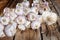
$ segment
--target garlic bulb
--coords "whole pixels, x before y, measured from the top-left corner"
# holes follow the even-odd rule
[[[9,13],[10,9],[11,8],[6,8],[8,7],[4,8],[3,12],[4,14]]]
[[[29,5],[29,1],[24,1],[23,4],[24,8],[27,7],[29,7],[30,3]]]
[[[16,22],[19,24],[23,24],[27,21],[26,20],[24,16],[19,16],[18,18],[17,16]]]
[[[38,10],[37,7],[32,7],[31,9],[31,13],[32,12],[36,14],[38,14]]]
[[[39,3],[39,0],[33,0],[33,3]]]
[[[17,9],[21,9],[19,8],[23,9],[23,3],[17,3],[16,8]]]
[[[5,35],[3,31],[0,31],[0,37],[5,37]]]
[[[14,20],[17,16],[14,11],[16,10],[14,9],[10,9],[8,13],[4,14],[4,16],[8,17],[12,20]]]
[[[16,30],[17,26],[17,23],[14,21],[10,21],[10,24],[8,25],[12,25]]]
[[[23,9],[16,9],[15,12],[17,15],[23,15],[24,13]]]
[[[40,6],[39,2],[40,1],[34,0],[32,4],[32,7],[36,7],[39,8],[39,4]]]
[[[0,37],[5,37],[5,35],[3,31],[4,30],[4,26],[0,23]]]
[[[34,21],[31,23],[31,27],[34,31],[34,29],[39,29],[41,25],[42,24],[38,21]]]
[[[3,17],[1,18],[1,22],[4,26],[5,25],[9,24],[10,19],[7,17]]]
[[[5,32],[8,37],[10,37],[14,36],[16,32],[16,27],[15,29],[13,25],[9,25],[5,28]]]
[[[49,7],[49,4],[46,0],[44,3],[45,6]]]
[[[23,11],[24,11],[24,15],[27,16],[29,14],[30,10],[30,8],[24,8]]]
[[[14,13],[10,13],[9,15],[11,16],[9,16],[11,20],[16,20],[14,19],[18,16]]]
[[[56,23],[57,19],[57,14],[53,12],[45,11],[45,13],[44,11],[42,15],[44,20],[48,25],[53,25],[51,24]]]
[[[39,3],[32,3],[32,7],[37,7],[38,11],[39,9]]]
[[[37,15],[33,13],[29,13],[27,16],[27,17],[29,21],[33,21],[37,19]]]
[[[3,31],[4,30],[4,26],[0,23],[0,31]]]
[[[45,22],[44,21],[42,15],[38,15],[37,20],[41,23]]]
[[[21,30],[25,30],[26,29],[24,25],[18,25],[18,28]]]
[[[26,21],[26,23],[24,24],[26,28],[30,28],[30,24],[31,22],[30,21]]]

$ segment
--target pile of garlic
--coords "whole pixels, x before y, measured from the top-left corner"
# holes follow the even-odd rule
[[[3,12],[4,15],[1,17],[0,18],[0,37],[5,37],[6,36],[10,37],[14,36],[17,30],[17,28],[21,30],[21,31],[25,31],[25,30],[30,28],[34,30],[37,29],[38,29],[42,26],[40,25],[45,22],[47,25],[53,25],[51,24],[56,23],[57,19],[57,17],[56,13],[48,11],[44,11],[43,10],[42,15],[38,15],[39,7],[39,6],[38,2],[34,2],[31,4],[33,4],[31,8],[29,6],[29,1],[25,1],[21,3],[19,3],[15,6],[17,7],[13,9],[14,8],[5,8]],[[37,6],[36,7],[36,5],[37,5]]]

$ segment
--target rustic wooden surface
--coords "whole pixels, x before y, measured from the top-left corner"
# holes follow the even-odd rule
[[[58,29],[55,30],[54,34],[55,35],[51,34],[47,36],[45,33],[41,33],[43,34],[43,40],[60,40],[60,31],[59,33],[60,29],[60,0],[48,0],[49,4],[50,7],[53,12],[56,12],[59,17],[58,19],[57,26]],[[14,37],[8,37],[0,38],[0,40],[41,40],[40,30],[34,30],[36,31],[32,30],[28,29],[30,30],[20,31],[19,29]],[[0,11],[4,9],[5,7],[9,7],[14,8],[18,2],[22,2],[24,0],[0,0]],[[46,29],[46,25],[43,25],[44,28],[43,28],[42,32],[46,31],[44,32],[48,31]],[[31,2],[32,4],[32,0],[28,0]],[[30,4],[30,6],[31,6],[31,5]],[[58,30],[59,30],[59,31],[58,32]]]
[[[40,34],[40,30],[38,30],[40,29],[36,30],[29,29],[24,31],[18,30],[15,36],[15,40],[41,40]]]
[[[2,37],[4,38],[0,38],[0,40],[13,40],[13,37]]]

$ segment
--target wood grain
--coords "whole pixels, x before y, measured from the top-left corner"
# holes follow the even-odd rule
[[[39,29],[37,30],[28,29],[28,30],[23,31],[19,30],[21,31],[18,30],[15,37],[15,40],[41,40],[40,37],[41,39],[40,34],[40,30]]]
[[[4,38],[0,38],[0,40],[13,40],[13,37],[2,37]]]

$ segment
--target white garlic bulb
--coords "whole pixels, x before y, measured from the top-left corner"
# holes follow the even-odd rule
[[[18,25],[18,28],[21,30],[25,30],[26,29],[24,25]]]
[[[30,11],[36,14],[38,14],[38,8],[36,7],[32,7]]]
[[[42,24],[38,21],[34,21],[31,23],[31,27],[34,31],[34,29],[39,29],[41,25]]]
[[[0,37],[5,37],[5,35],[3,31],[4,30],[4,26],[0,23]]]
[[[9,24],[10,19],[7,17],[3,17],[1,18],[1,22],[4,26],[5,25]]]
[[[27,16],[27,17],[29,21],[33,21],[37,19],[37,15],[33,13],[29,13]]]
[[[33,3],[39,3],[39,0],[33,0]]]
[[[30,10],[30,8],[25,8],[23,9],[24,13],[25,16],[29,14]]]
[[[14,21],[10,21],[10,24],[8,25],[12,25],[16,30],[17,26],[17,23]]]
[[[16,9],[15,12],[17,15],[23,15],[24,13],[23,9]]]
[[[27,7],[29,7],[30,3],[29,5],[29,1],[24,1],[23,4],[24,8]]]
[[[24,24],[26,28],[30,28],[30,24],[31,22],[30,21],[26,21],[26,23]]]
[[[10,37],[14,36],[16,32],[16,27],[15,29],[13,25],[9,25],[5,28],[5,32],[8,37]]]
[[[44,20],[48,25],[51,25],[55,23],[56,23],[57,19],[57,14],[53,12],[45,11],[45,13],[44,11],[42,15]]]
[[[35,20],[37,20],[41,23],[45,22],[44,21],[42,15],[38,15],[37,19]]]
[[[5,35],[3,31],[0,31],[0,37],[5,37]]]
[[[4,30],[4,26],[0,23],[0,31],[3,31]]]
[[[16,20],[14,19],[18,16],[14,13],[10,13],[10,16],[9,16],[11,20]]]
[[[27,21],[26,20],[25,16],[19,16],[18,18],[17,16],[16,22],[19,24],[23,24]]]
[[[23,3],[17,3],[16,8],[17,9],[21,9],[19,8],[23,9]]]
[[[16,10],[14,9],[10,9],[8,13],[7,13],[3,15],[10,18],[10,20],[14,20],[17,16],[14,11]]]
[[[6,8],[8,7],[4,8],[3,12],[4,14],[9,13],[10,9],[11,8]]]

